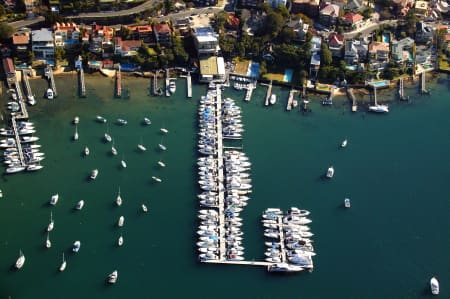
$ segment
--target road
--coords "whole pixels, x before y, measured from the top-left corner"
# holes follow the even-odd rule
[[[155,4],[159,1],[157,0],[151,0],[143,3],[135,7],[129,9],[117,11],[100,12],[88,13],[82,13],[77,15],[71,16],[67,16],[67,18],[74,19],[83,18],[87,18],[114,17],[125,16],[134,14],[150,9],[155,6]]]
[[[345,39],[351,39],[360,34],[365,37],[378,28],[382,25],[388,24],[391,25],[395,25],[397,22],[397,20],[383,20],[385,21],[377,22],[373,23],[367,26],[357,29],[357,30],[345,33],[344,34]]]
[[[16,29],[33,25],[37,23],[42,22],[46,19],[45,18],[41,16],[39,16],[33,19],[26,19],[9,23],[9,25]]]

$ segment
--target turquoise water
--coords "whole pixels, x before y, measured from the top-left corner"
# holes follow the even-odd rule
[[[383,34],[382,37],[382,41],[385,42],[390,42],[390,34]]]
[[[185,99],[185,81],[178,79],[175,97],[148,97],[148,80],[124,76],[124,84],[132,90],[130,100],[114,99],[113,79],[95,76],[86,77],[87,99],[78,99],[75,76],[56,77],[59,97],[53,101],[40,99],[47,87],[43,79],[31,80],[31,86],[40,102],[28,112],[36,125],[45,156],[43,172],[3,176],[1,186],[5,197],[0,200],[0,298],[129,298],[131,293],[135,298],[229,298],[232,291],[235,298],[278,298],[295,296],[305,298],[429,298],[428,281],[434,275],[441,281],[441,297],[448,297],[449,265],[448,251],[450,241],[446,234],[449,227],[447,188],[450,171],[448,155],[450,120],[445,112],[450,109],[447,81],[429,85],[433,94],[429,97],[417,96],[417,86],[407,87],[405,93],[411,97],[410,103],[391,103],[389,115],[378,115],[359,112],[352,114],[348,102],[336,98],[332,107],[321,108],[320,98],[312,98],[311,107],[313,112],[305,115],[297,111],[285,112],[289,90],[273,88],[279,99],[273,107],[263,107],[266,86],[256,89],[250,103],[243,103],[244,93],[227,89],[224,95],[234,97],[242,108],[246,131],[242,144],[252,163],[253,194],[243,214],[246,258],[260,260],[264,258],[263,231],[259,221],[261,212],[268,207],[288,208],[293,205],[310,210],[316,252],[314,272],[289,275],[272,275],[259,267],[207,265],[197,263],[195,243],[197,201],[196,138],[197,98],[206,92],[205,86],[195,86],[193,100]],[[44,246],[50,210],[55,218],[55,229],[50,235],[53,245],[48,251]],[[103,136],[107,129],[112,136],[119,152],[116,158],[109,154],[111,144],[104,143]],[[21,271],[11,271],[20,248],[26,256],[26,263]],[[106,274],[119,269],[119,282],[112,287],[105,284]],[[76,114],[80,117],[78,142],[71,141],[75,128],[70,122]],[[335,167],[335,177],[328,181],[320,179],[331,164]],[[68,264],[64,274],[57,271],[64,250]],[[51,194],[60,193],[59,203],[52,209],[48,204]],[[97,180],[92,182],[85,179],[94,167],[100,170]],[[76,239],[82,243],[79,254],[71,254],[70,249]],[[119,185],[124,204],[119,208],[114,205]],[[80,198],[86,201],[83,211],[74,211],[73,207]],[[98,114],[108,118],[108,126],[95,122],[94,117]],[[119,117],[128,119],[128,126],[118,126],[112,122]],[[125,225],[120,231],[116,225],[119,215],[125,216]],[[147,127],[139,124],[144,116],[152,118],[152,125]],[[343,209],[344,197],[352,198],[352,208]],[[150,180],[152,174],[161,177],[164,181],[157,185]],[[89,145],[91,156],[81,157],[84,145]],[[147,148],[145,153],[138,152],[136,145],[142,141]],[[393,90],[380,92],[379,97],[392,98]],[[118,167],[123,154],[128,166],[125,170]],[[118,248],[116,242],[122,232],[125,246]],[[167,147],[167,152],[160,152],[156,147],[162,141]],[[158,131],[163,125],[171,132],[164,137]],[[140,205],[145,202],[149,208],[148,214],[141,213]],[[158,168],[156,163],[161,158],[168,166],[164,169]],[[340,149],[343,138],[348,138],[348,148]]]
[[[293,69],[285,69],[285,71],[283,81],[286,82],[291,82],[293,73]]]
[[[260,64],[255,62],[251,62],[250,65],[249,69],[249,73],[248,76],[255,78],[259,78],[259,74]]]
[[[372,83],[374,86],[378,88],[383,87],[387,87],[389,85],[388,82],[389,81],[384,81],[384,80],[382,81],[377,81]]]

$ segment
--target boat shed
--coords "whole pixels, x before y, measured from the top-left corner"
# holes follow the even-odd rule
[[[13,62],[11,58],[7,57],[2,59],[3,68],[8,85],[9,86],[10,86],[15,82],[16,78],[15,68],[13,64]]]
[[[210,82],[212,81],[217,82],[225,82],[225,65],[223,57],[211,56],[211,57],[200,59],[200,73],[199,82]]]

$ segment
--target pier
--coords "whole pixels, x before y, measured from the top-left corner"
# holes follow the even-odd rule
[[[282,223],[283,216],[279,216],[277,217],[278,223],[279,234],[280,242],[279,241],[280,245],[281,260],[284,264],[285,263],[287,259],[286,256],[286,252],[285,243],[283,225],[283,221]]]
[[[169,90],[170,78],[169,69],[166,69],[165,72],[166,73],[165,80],[165,93],[166,97],[170,97],[171,94]]]
[[[81,67],[78,72],[79,80],[80,88],[79,86],[80,96],[82,97],[86,97],[86,89],[85,82],[84,71],[82,67]]]
[[[121,77],[121,73],[120,64],[118,68],[116,71],[116,97],[121,97],[122,95],[122,86]]]
[[[271,96],[272,86],[272,80],[271,80],[268,86],[268,87],[265,99],[265,104],[263,105],[268,106],[269,106],[269,101]]]
[[[23,154],[23,152],[20,140],[20,134],[19,136],[16,120],[17,119],[13,116],[11,120],[12,127],[14,132],[14,138],[15,136],[17,150],[19,157],[20,163],[22,166],[26,166],[26,163]]]
[[[353,89],[351,88],[346,88],[346,92],[347,96],[352,103],[352,109],[351,107],[352,112],[356,112],[357,110],[357,105],[356,98],[353,92]]]
[[[48,68],[48,72],[47,76],[49,80],[51,89],[53,90],[53,93],[55,98],[57,97],[57,93],[56,86],[52,69],[49,65]]]
[[[244,100],[244,101],[248,102],[252,99],[251,98],[253,91],[256,87],[256,82],[252,82],[248,84],[246,88],[246,94]]]
[[[420,85],[421,90],[421,94],[427,94],[431,93],[426,89],[426,73],[423,71],[421,74],[421,87]]]
[[[17,99],[20,106],[20,113],[13,115],[13,118],[20,120],[23,120],[28,119],[28,114],[24,98],[19,82],[18,83],[17,78],[16,76],[15,87],[16,92],[17,96]]]
[[[187,98],[192,98],[192,80],[190,72],[189,71],[186,77],[187,87]]]
[[[289,93],[286,109],[287,111],[291,111],[292,109],[292,105],[294,96],[297,91],[298,90],[292,89],[291,89]]]
[[[238,261],[220,260],[206,260],[202,262],[208,263],[221,264],[246,265],[255,266],[262,266],[267,267],[272,265],[274,264],[270,262],[260,261]]]
[[[32,93],[28,78],[29,71],[27,70],[22,70],[22,80],[24,83],[28,99],[30,99],[34,98],[33,94]]]

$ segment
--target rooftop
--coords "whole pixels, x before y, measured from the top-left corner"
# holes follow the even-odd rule
[[[364,18],[363,16],[357,13],[353,13],[351,12],[344,15],[345,22],[346,20],[349,23],[354,24],[363,20]]]
[[[334,4],[330,4],[326,6],[321,10],[320,9],[320,14],[324,15],[328,15],[334,17],[338,17],[339,15],[340,8],[338,5]]]
[[[16,33],[12,36],[12,40],[14,45],[19,45],[28,44],[30,39],[29,36],[30,35],[26,32],[19,32],[21,33]]]
[[[203,75],[213,75],[218,73],[217,58],[218,57],[212,56],[210,57],[205,59],[201,59],[200,62],[200,73]]]
[[[389,52],[389,43],[385,42],[372,42],[369,46],[369,52],[372,53],[379,51]]]
[[[33,30],[32,33],[32,41],[35,42],[49,42],[49,41],[53,42],[53,35],[51,30],[47,28],[43,28],[39,30]]]

